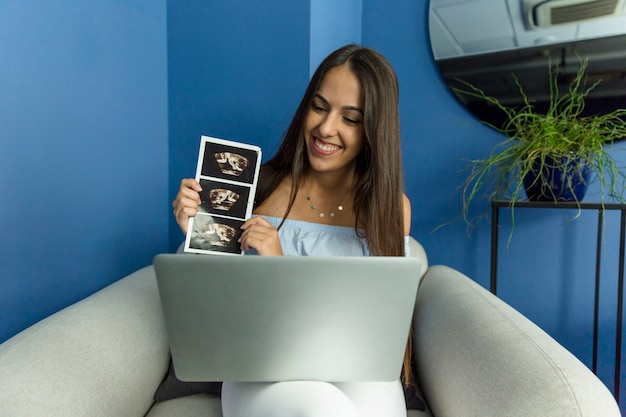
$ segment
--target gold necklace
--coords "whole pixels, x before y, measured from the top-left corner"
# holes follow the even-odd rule
[[[309,194],[308,188],[308,184],[305,177],[304,183],[305,181],[305,184],[306,200],[309,202],[310,206],[309,206],[311,210],[315,210],[317,209],[317,205],[313,202]],[[340,212],[344,210],[344,206],[343,205],[350,193],[350,189],[337,207],[337,210]],[[336,214],[335,213],[334,211],[330,211],[328,215],[330,218],[334,218]],[[319,215],[320,219],[325,217],[325,213],[320,211]]]

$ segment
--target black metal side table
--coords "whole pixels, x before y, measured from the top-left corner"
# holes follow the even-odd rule
[[[600,288],[600,271],[602,240],[604,217],[606,211],[621,211],[620,230],[620,237],[617,300],[617,316],[616,335],[614,381],[614,397],[619,401],[621,361],[623,295],[624,285],[624,255],[626,240],[626,204],[607,203],[603,204],[582,202],[578,204],[574,202],[538,202],[520,201],[513,204],[515,209],[532,208],[550,209],[549,208],[584,210],[596,210],[598,214],[596,257],[594,307],[593,347],[592,370],[595,374],[597,370],[598,340],[599,294]],[[490,203],[492,208],[491,231],[491,253],[490,290],[494,295],[497,291],[498,240],[499,224],[499,208],[511,208],[513,205],[512,201],[494,200]]]

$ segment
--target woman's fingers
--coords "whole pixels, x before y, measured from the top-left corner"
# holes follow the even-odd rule
[[[173,208],[173,212],[176,220],[183,233],[186,233],[190,217],[194,217],[197,213],[201,201],[199,193],[202,189],[199,183],[194,179],[182,179],[178,194],[172,204]]]
[[[243,233],[239,241],[243,250],[255,249],[259,255],[283,255],[279,239],[277,230],[274,226],[261,216],[257,216],[245,222],[242,226]]]

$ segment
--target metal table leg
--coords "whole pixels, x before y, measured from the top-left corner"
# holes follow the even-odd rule
[[[619,403],[620,389],[621,361],[622,328],[623,308],[624,267],[624,255],[626,235],[626,210],[621,210],[620,235],[620,244],[619,267],[617,303],[616,345],[615,360],[614,387],[614,396]]]
[[[498,246],[499,213],[499,207],[495,205],[492,205],[492,211],[491,234],[491,260],[490,283],[490,289],[491,293],[496,294],[497,292],[497,268]]]
[[[598,350],[598,338],[599,316],[599,304],[600,282],[601,253],[602,243],[602,233],[604,222],[604,210],[599,210],[598,220],[597,237],[596,263],[595,278],[594,314],[593,335],[593,347],[592,370],[595,375],[597,372]]]

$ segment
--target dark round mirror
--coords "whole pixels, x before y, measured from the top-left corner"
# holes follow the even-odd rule
[[[586,100],[585,115],[602,114],[626,106],[626,0],[430,0],[429,27],[433,54],[444,81],[450,87],[458,85],[456,80],[463,80],[483,90],[488,95],[498,98],[502,104],[509,106],[521,105],[521,96],[514,80],[514,74],[539,113],[545,108],[549,95],[548,81],[550,64],[559,66],[558,83],[566,89],[579,67],[581,58],[588,59],[587,86],[602,80]],[[457,94],[457,98],[477,117],[498,127],[502,125],[503,117],[500,111],[481,100]]]

